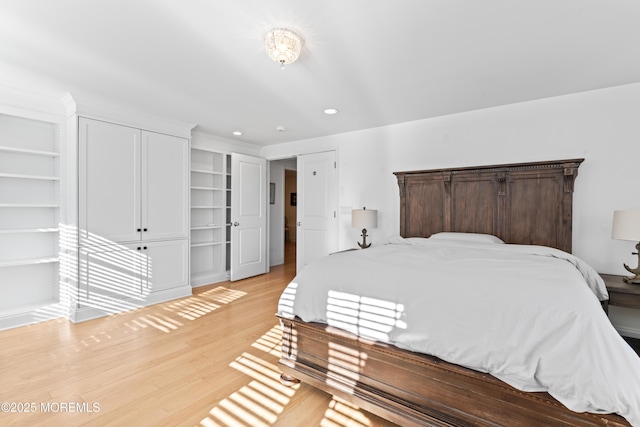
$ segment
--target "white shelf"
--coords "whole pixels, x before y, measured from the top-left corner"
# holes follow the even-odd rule
[[[40,180],[59,181],[60,179],[59,177],[53,176],[40,176],[34,175],[16,174],[4,173],[0,173],[0,178],[12,178],[23,179]]]
[[[10,229],[0,230],[0,234],[10,234],[31,233],[53,233],[58,232],[61,230],[58,228],[32,228],[28,229]]]
[[[192,145],[191,147],[193,151],[194,150],[203,151],[211,153],[218,154],[222,155],[222,154],[219,150],[206,147],[196,146]]]
[[[48,157],[58,157],[61,155],[57,152],[36,150],[17,148],[6,146],[0,146],[0,152],[5,152],[19,154],[32,155]]]
[[[190,245],[192,248],[199,247],[213,246],[225,244],[225,242],[205,242],[201,243],[194,243]]]
[[[198,173],[214,175],[223,175],[226,173],[221,172],[211,171],[205,170],[191,169],[191,172]]]
[[[59,204],[0,204],[0,208],[59,208]]]
[[[192,186],[191,189],[194,190],[200,190],[217,191],[228,191],[227,189],[216,187],[202,187]]]
[[[229,209],[229,189],[230,176],[229,169],[230,155],[211,148],[192,146],[191,159],[191,197],[191,212],[192,216],[191,237],[191,283],[200,285],[217,281],[226,280],[229,267],[228,237],[230,224]]]
[[[43,264],[50,263],[54,263],[59,261],[59,257],[50,257],[48,258],[36,258],[28,259],[14,260],[4,261],[0,262],[0,268],[4,267],[8,267],[28,265]]]
[[[0,115],[0,157],[2,161],[0,168],[0,182],[2,196],[0,202],[0,274],[0,296],[6,309],[0,310],[0,329],[32,323],[50,315],[49,308],[55,306],[55,301],[43,301],[51,299],[56,300],[59,296],[59,248],[60,230],[57,226],[60,216],[60,185],[61,155],[59,151],[61,133],[59,124],[23,118]],[[35,313],[39,309],[47,307],[47,312]],[[65,314],[60,310],[59,315]]]

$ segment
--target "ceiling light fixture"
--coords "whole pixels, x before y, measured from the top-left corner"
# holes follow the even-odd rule
[[[338,114],[338,110],[334,108],[328,108],[322,111],[328,115]]]
[[[296,61],[300,54],[304,41],[298,33],[293,30],[285,28],[274,28],[266,33],[265,38],[265,47],[268,54],[271,59],[281,64],[281,69],[284,69],[285,64],[290,64]]]
[[[241,136],[243,133],[240,131],[236,131],[232,132],[233,134],[233,135],[237,136]]]

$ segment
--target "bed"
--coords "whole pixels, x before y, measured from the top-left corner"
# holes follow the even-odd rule
[[[286,288],[280,300],[278,313],[283,329],[281,365],[283,383],[306,382],[398,424],[422,426],[627,426],[640,423],[640,361],[610,325],[598,302],[608,297],[596,272],[571,254],[572,194],[581,158],[559,161],[415,171],[395,173],[400,191],[400,235],[386,245],[334,254],[306,266]],[[504,314],[526,306],[539,314],[513,321]],[[437,320],[420,324],[410,306],[434,315]],[[551,354],[557,354],[568,366],[566,371],[552,362]],[[498,277],[484,267],[496,264],[507,275]],[[387,292],[372,285],[376,278],[387,284]],[[431,299],[424,302],[417,297],[425,287]],[[531,374],[517,376],[532,359]],[[520,307],[515,300],[524,293],[526,302]],[[626,416],[599,413],[611,409]],[[563,332],[581,326],[577,334]],[[352,316],[357,305],[360,315]],[[525,290],[540,287],[534,293]],[[382,260],[396,268],[384,266]]]

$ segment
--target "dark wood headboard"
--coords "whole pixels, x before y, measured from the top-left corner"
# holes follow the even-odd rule
[[[572,211],[574,182],[578,174],[578,168],[584,159],[565,160],[414,171],[395,172],[400,190],[400,234],[404,237],[427,237],[434,233],[444,231],[472,232],[496,235],[507,243],[543,245],[571,252],[572,240]]]

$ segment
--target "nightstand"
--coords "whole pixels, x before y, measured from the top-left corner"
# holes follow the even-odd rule
[[[608,305],[613,305],[631,308],[640,309],[640,285],[627,283],[623,281],[622,276],[605,274],[600,274],[600,275],[604,281],[609,294],[609,301],[604,303],[604,308],[608,313]]]

